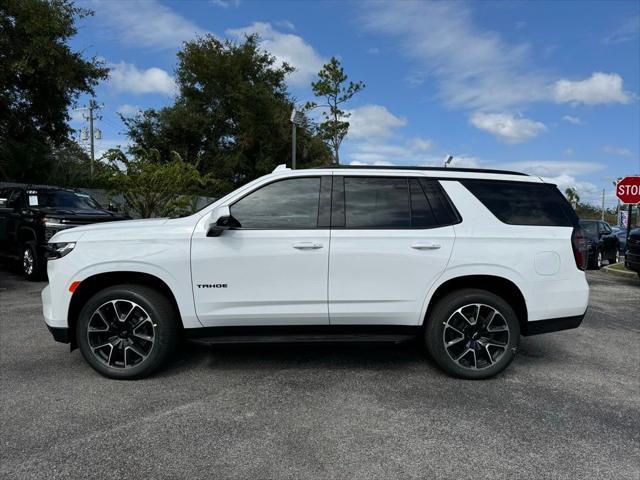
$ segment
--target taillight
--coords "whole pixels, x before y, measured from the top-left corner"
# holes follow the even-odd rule
[[[588,257],[588,246],[586,237],[583,230],[578,227],[574,227],[571,239],[572,247],[577,268],[581,270],[586,270]]]

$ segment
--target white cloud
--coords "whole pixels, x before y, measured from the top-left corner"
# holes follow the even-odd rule
[[[173,49],[180,48],[183,42],[193,39],[198,35],[202,35],[208,32],[180,15],[169,7],[154,0],[140,1],[95,1],[89,3],[89,7],[96,12],[96,18],[100,23],[103,32],[127,45],[149,48]]]
[[[603,43],[608,45],[617,44],[633,40],[640,36],[640,16],[636,15],[628,18],[617,28],[609,34],[603,39]]]
[[[72,122],[76,122],[85,121],[85,118],[86,110],[82,108],[78,108],[67,111]]]
[[[522,161],[503,163],[499,167],[524,172],[533,175],[544,177],[570,176],[574,177],[576,176],[590,174],[607,169],[605,165],[599,163],[586,161],[552,160],[544,160],[538,161],[533,160],[529,161]]]
[[[290,84],[300,86],[307,85],[315,76],[322,67],[325,61],[316,51],[299,36],[291,33],[282,33],[273,28],[270,23],[256,22],[249,26],[236,29],[228,29],[225,33],[237,40],[243,40],[246,35],[257,34],[261,37],[260,46],[276,57],[280,63],[285,62],[296,69],[289,77]]]
[[[574,81],[563,79],[555,82],[553,89],[555,101],[559,103],[583,104],[590,105],[616,103],[627,103],[631,100],[631,95],[623,90],[623,79],[617,74],[613,73],[609,74],[601,72],[594,72],[592,76],[584,80]]]
[[[158,93],[166,95],[173,95],[177,93],[177,87],[173,78],[164,70],[155,67],[147,69],[138,69],[135,65],[124,62],[114,64],[110,64],[110,75],[109,84],[118,91],[128,92],[136,94],[154,93]]]
[[[410,143],[411,148],[414,150],[419,151],[423,151],[423,152],[431,149],[433,145],[432,141],[418,137],[412,139]]]
[[[567,148],[562,152],[567,156],[572,156],[574,154],[574,150],[571,148]]]
[[[354,140],[363,139],[382,138],[386,138],[392,135],[394,130],[407,124],[406,119],[394,115],[388,111],[384,106],[370,104],[351,110],[346,111],[351,115],[346,119],[350,124],[348,134],[348,138]]]
[[[503,142],[511,144],[522,143],[535,137],[540,133],[546,130],[546,126],[543,123],[524,118],[520,118],[508,113],[476,113],[470,118],[470,122],[476,127],[494,135]]]
[[[431,153],[426,150],[423,142],[428,142],[420,138],[421,142],[416,142],[414,138],[412,141],[393,143],[388,143],[379,140],[356,142],[349,143],[342,156],[347,161],[355,165],[405,165],[442,166],[446,156]],[[478,161],[474,158],[463,155],[455,158],[453,163],[457,166],[477,166]]]
[[[593,203],[597,201],[601,194],[601,190],[597,186],[590,182],[578,180],[576,177],[568,174],[562,174],[555,176],[541,176],[544,180],[550,183],[556,184],[559,190],[564,193],[567,188],[571,187],[576,189],[580,197],[580,201],[583,202]]]
[[[209,2],[215,6],[225,8],[233,7],[237,7],[241,4],[241,0],[209,0],[211,1]]]
[[[617,147],[609,145],[607,145],[602,148],[603,152],[608,154],[620,156],[631,156],[632,152],[627,148]]]
[[[585,123],[578,117],[577,117],[569,115],[566,115],[562,117],[563,120],[574,125],[582,125]]]
[[[380,53],[380,49],[376,47],[370,47],[372,48],[368,48],[367,51],[368,54],[376,55]]]
[[[141,107],[134,105],[126,104],[122,104],[124,105],[120,105],[117,109],[117,113],[118,113],[125,116],[134,116],[141,112],[143,110]]]
[[[419,68],[437,80],[439,95],[449,106],[483,110],[503,109],[547,98],[549,94],[546,77],[529,67],[529,46],[525,44],[509,44],[493,31],[481,30],[474,25],[470,9],[467,5],[456,2],[418,2],[404,1],[400,2],[367,3],[363,16],[363,22],[366,28],[398,37],[402,43],[402,51],[418,62]]]
[[[497,32],[481,28],[473,20],[473,3],[455,2],[417,1],[397,1],[367,2],[362,4],[361,23],[366,29],[396,37],[400,43],[399,50],[415,61],[406,80],[415,88],[420,87],[427,78],[435,82],[438,97],[448,107],[465,109],[477,112],[504,111],[510,112],[536,102],[584,103],[588,104],[627,103],[633,95],[622,90],[622,78],[617,74],[594,73],[590,79],[575,82],[535,67],[529,43],[510,43]]]
[[[291,21],[287,20],[281,20],[275,22],[275,25],[280,27],[283,28],[291,30],[295,30],[295,26]]]

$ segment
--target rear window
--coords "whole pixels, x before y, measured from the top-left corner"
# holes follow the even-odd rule
[[[561,226],[575,226],[577,222],[577,217],[570,205],[554,185],[516,182],[511,182],[476,180],[464,180],[460,182],[489,209],[498,219],[507,224],[516,225]]]

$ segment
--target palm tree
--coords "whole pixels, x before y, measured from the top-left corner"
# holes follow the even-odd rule
[[[569,187],[565,189],[565,194],[567,198],[575,210],[580,198],[576,189],[573,187]]]

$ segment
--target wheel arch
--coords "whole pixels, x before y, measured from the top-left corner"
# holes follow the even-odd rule
[[[18,228],[17,235],[17,241],[20,243],[24,243],[28,241],[37,241],[37,236],[35,230],[32,228],[23,226]]]
[[[481,275],[467,275],[451,278],[439,285],[432,295],[429,301],[425,316],[423,318],[423,323],[425,323],[433,309],[439,300],[451,292],[465,288],[474,288],[488,291],[503,298],[514,309],[520,325],[521,334],[526,334],[528,322],[528,312],[524,295],[514,282],[504,277],[493,275]]]
[[[73,293],[70,301],[67,318],[69,333],[69,338],[71,350],[77,348],[76,329],[76,325],[80,312],[87,301],[97,292],[111,286],[122,284],[137,284],[152,288],[166,296],[173,306],[180,320],[179,329],[181,333],[184,328],[181,312],[174,294],[170,287],[160,278],[152,274],[134,271],[114,271],[112,272],[99,273],[86,278],[81,282]]]

